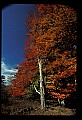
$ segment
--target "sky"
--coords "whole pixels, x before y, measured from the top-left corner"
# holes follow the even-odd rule
[[[1,56],[1,74],[3,74],[7,76],[10,74],[16,73],[13,70],[14,67],[18,65],[25,59],[24,56],[25,41],[27,38],[26,34],[27,30],[25,26],[25,21],[28,16],[28,13],[29,11],[34,9],[34,4],[12,4],[8,6],[7,6],[2,9],[2,43],[1,50],[2,48],[1,53],[2,51]]]

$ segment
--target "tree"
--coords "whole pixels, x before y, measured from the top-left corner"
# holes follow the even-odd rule
[[[16,80],[15,78],[12,82],[13,86],[12,87],[13,95],[18,96],[18,95],[25,96],[26,92],[27,94],[27,88],[26,90],[27,85],[30,85],[32,83],[34,74],[38,73],[37,72],[37,68],[36,70],[37,66],[35,66],[31,63],[34,63],[35,65],[34,61],[28,61],[26,60],[22,62],[21,63],[19,66],[18,71],[15,76],[16,76]]]
[[[43,68],[44,76],[46,76],[50,75],[50,79],[53,79],[55,83],[56,82],[58,81],[58,85],[59,87],[62,85],[59,85],[60,81],[63,81],[64,78],[69,78],[67,77],[71,76],[76,73],[76,50],[73,50],[73,46],[77,44],[77,36],[76,31],[77,33],[77,27],[76,29],[77,22],[76,15],[77,15],[76,11],[68,6],[56,4],[57,5],[43,4],[38,4],[40,5],[36,5],[35,8],[36,12],[34,14],[32,11],[26,21],[26,25],[29,30],[27,34],[29,37],[27,41],[25,51],[28,52],[25,56],[27,59],[29,54],[28,50],[28,43],[31,48],[31,56],[34,52],[35,53],[32,57],[34,56],[36,59],[40,59],[41,64],[43,64]],[[64,97],[66,96],[64,93]],[[61,99],[60,95],[59,96]],[[33,49],[33,53],[32,51]],[[56,97],[58,97],[57,95]]]
[[[1,75],[1,79],[5,79],[5,76],[3,75]]]
[[[52,87],[54,86],[54,91],[53,93],[51,92],[50,94],[54,94],[53,97],[58,99],[64,98],[69,94],[69,90],[71,91],[70,94],[72,93],[71,88],[68,89],[66,85],[70,83],[72,86],[72,83],[69,82],[68,78],[75,75],[76,77],[76,63],[77,59],[76,54],[76,49],[74,49],[74,46],[77,46],[77,21],[77,15],[76,11],[68,6],[57,4],[53,5],[47,4],[39,4],[35,5],[35,12],[30,12],[28,17],[26,21],[26,26],[28,30],[26,36],[27,34],[27,39],[25,42],[26,48],[25,46],[25,51],[24,56],[26,59],[20,66],[17,77],[18,81],[18,86],[20,82],[21,84],[21,88],[22,86],[24,90],[27,84],[32,82],[36,80],[36,76],[39,75],[40,77],[40,86],[41,104],[41,108],[42,110],[45,106],[44,101],[44,88],[43,84],[45,79],[46,79],[46,84],[48,79],[49,79],[49,81],[54,83]],[[72,82],[73,81],[73,85],[75,80],[73,76]],[[37,90],[35,86],[34,86],[35,89],[37,93]],[[51,86],[48,86],[48,90],[49,88]],[[62,92],[64,89],[64,94]],[[73,92],[75,90],[74,88]],[[16,82],[17,84],[17,79]],[[67,89],[67,92],[65,92],[66,91]],[[24,86],[23,84],[24,82]]]

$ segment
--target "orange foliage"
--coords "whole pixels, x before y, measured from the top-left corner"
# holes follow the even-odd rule
[[[33,8],[35,8],[35,12],[30,12],[28,17],[26,20],[26,27],[29,29],[26,35],[27,35],[28,38],[27,39],[25,42],[25,48],[24,57],[27,59],[21,63],[18,71],[16,80],[14,81],[13,82],[13,86],[17,87],[17,89],[20,88],[22,88],[22,90],[25,90],[25,87],[31,83],[35,78],[34,79],[34,75],[38,73],[38,59],[42,60],[44,70],[42,71],[45,77],[46,76],[54,74],[52,75],[54,76],[49,76],[56,81],[61,80],[64,78],[68,78],[70,76],[74,75],[76,72],[76,65],[77,67],[76,60],[76,49],[74,52],[73,47],[73,45],[76,44],[77,35],[76,34],[77,29],[76,28],[76,20],[77,22],[76,15],[76,11],[68,6],[56,4],[55,5],[45,4],[38,4]],[[20,95],[24,95],[23,91]],[[60,97],[64,96],[65,95],[61,94]]]

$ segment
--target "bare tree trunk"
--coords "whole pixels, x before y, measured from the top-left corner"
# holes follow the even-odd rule
[[[45,104],[44,91],[43,81],[42,74],[42,64],[41,60],[38,59],[39,68],[40,78],[40,93],[41,105],[41,109],[44,109],[45,108]]]

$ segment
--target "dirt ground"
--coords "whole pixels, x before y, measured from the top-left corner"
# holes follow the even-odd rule
[[[63,116],[67,115],[65,116],[75,115],[76,114],[76,110],[74,109],[64,108],[66,107],[55,106],[55,104],[51,105],[46,105],[45,111],[44,109],[43,112],[40,108],[40,102],[36,100],[13,100],[13,102],[8,104],[1,104],[1,114],[4,115],[57,115],[55,116],[60,115],[65,115]]]

